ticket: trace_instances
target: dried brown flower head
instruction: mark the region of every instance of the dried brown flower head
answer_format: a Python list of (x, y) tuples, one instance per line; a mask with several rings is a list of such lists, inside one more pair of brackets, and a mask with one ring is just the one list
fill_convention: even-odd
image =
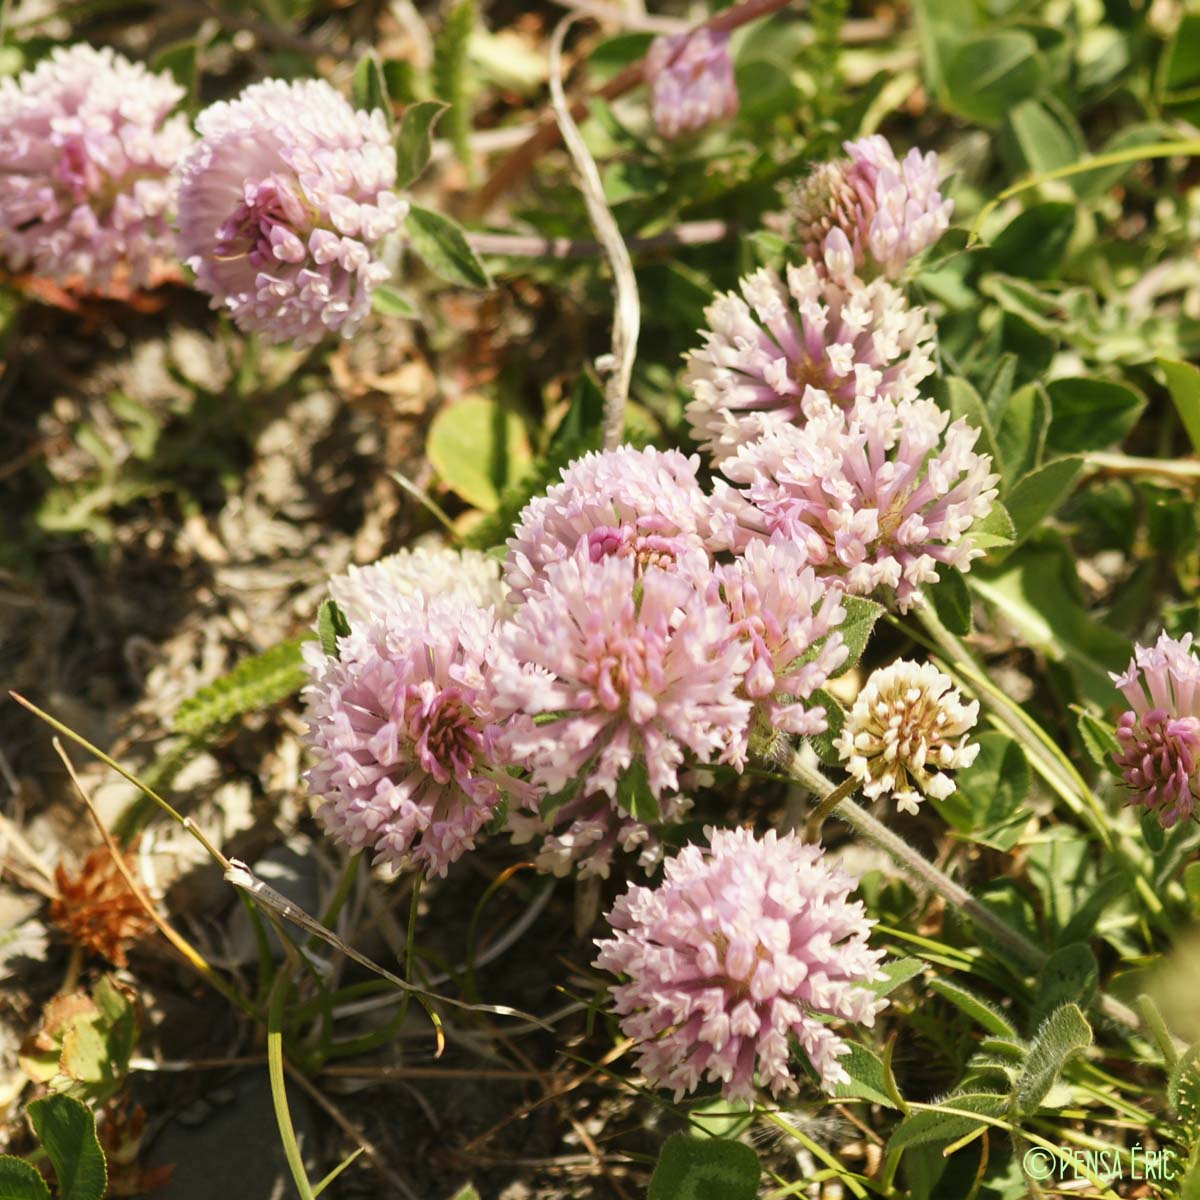
[(60, 863), (54, 875), (59, 895), (51, 904), (50, 917), (74, 943), (120, 967), (127, 965), (127, 948), (153, 928), (152, 921), (124, 878), (107, 848), (99, 847), (88, 855), (77, 875), (71, 876)]

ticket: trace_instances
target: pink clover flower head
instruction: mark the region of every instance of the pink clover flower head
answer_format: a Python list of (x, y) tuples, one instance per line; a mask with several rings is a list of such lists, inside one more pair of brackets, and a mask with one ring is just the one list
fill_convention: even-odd
[(512, 724), (511, 712), (497, 705), (492, 691), (495, 623), (493, 611), (456, 599), (415, 597), (360, 619), (338, 642), (339, 657), (327, 657), (315, 642), (306, 643), (308, 744), (316, 761), (306, 777), (310, 794), (321, 800), (317, 815), (335, 839), (354, 850), (372, 849), (377, 860), (398, 868), (413, 862), (430, 876), (445, 875), (450, 864), (472, 847), (505, 795), (528, 800), (533, 790), (511, 777), (504, 739)]
[(1196, 817), (1195, 806), (1200, 790), (1196, 775), (1200, 758), (1200, 662), (1192, 648), (1192, 634), (1173, 640), (1164, 631), (1152, 648), (1137, 645), (1126, 674), (1111, 676), (1131, 707), (1119, 719), (1116, 734), (1120, 747), (1113, 758), (1132, 794), (1131, 802), (1157, 813), (1164, 828), (1172, 828), (1179, 820)]
[(449, 596), (482, 607), (494, 607), (499, 613), (505, 609), (504, 589), (500, 579), (500, 563), (494, 558), (477, 550), (432, 545), (406, 548), (366, 566), (351, 565), (346, 572), (329, 579), (330, 594), (343, 611), (351, 627), (393, 607), (398, 599), (421, 597)]
[(790, 203), (798, 240), (809, 258), (824, 263), (835, 277), (844, 278), (849, 274), (900, 276), (910, 260), (937, 241), (947, 229), (953, 204), (940, 196), (940, 166), (936, 153), (912, 149), (899, 161), (889, 143), (879, 134), (844, 143), (848, 158), (816, 166)]
[(666, 139), (697, 131), (713, 123), (736, 115), (739, 104), (728, 34), (700, 28), (696, 32), (657, 37), (645, 57), (644, 78), (651, 91), (651, 114), (658, 133)]
[(726, 607), (687, 575), (650, 566), (639, 576), (632, 558), (612, 555), (593, 562), (584, 543), (572, 557), (548, 567), (545, 590), (529, 596), (500, 634), (502, 650), (495, 677), (497, 703), (546, 720), (513, 729), (508, 741), (513, 759), (526, 765), (536, 785), (555, 795), (568, 788), (584, 796), (600, 791), (617, 800), (623, 778), (644, 760), (648, 793), (656, 800), (678, 789), (677, 772), (689, 752), (702, 762), (729, 761), (740, 768), (739, 748), (743, 743), (751, 706), (737, 692), (749, 658), (744, 644), (733, 635)]
[(825, 708), (807, 701), (847, 659), (849, 652), (837, 627), (846, 619), (839, 589), (818, 578), (800, 548), (786, 541), (752, 541), (734, 562), (715, 567), (710, 590), (721, 597), (729, 610), (735, 636), (743, 640), (750, 652), (750, 664), (744, 678), (743, 693), (754, 703), (755, 723), (766, 730), (806, 736), (818, 735), (827, 728)]
[(623, 1034), (637, 1040), (638, 1066), (652, 1085), (673, 1090), (676, 1100), (697, 1088), (703, 1078), (720, 1083), (724, 1098), (753, 1100), (756, 1080), (776, 1098), (800, 1090), (789, 1065), (789, 1038), (797, 1038), (827, 1093), (850, 1079), (840, 1060), (850, 1048), (820, 1016), (873, 1025), (876, 1013), (887, 1004), (865, 986), (882, 977), (879, 964), (884, 952), (868, 947), (870, 925), (861, 903), (848, 900), (858, 881), (827, 859), (819, 846), (769, 831), (760, 839), (747, 829), (708, 829), (709, 849), (689, 845), (666, 863), (663, 881), (655, 888), (632, 886), (617, 900), (608, 919), (615, 936), (599, 941), (595, 966), (626, 978), (611, 989)]
[(716, 511), (697, 480), (698, 456), (687, 457), (675, 450), (639, 449), (626, 445), (608, 451), (587, 453), (563, 470), (560, 482), (526, 505), (509, 541), (503, 577), (515, 602), (544, 587), (549, 566), (572, 556), (583, 541), (593, 563), (611, 556), (632, 559), (640, 571), (654, 566), (673, 570), (682, 560), (689, 561), (698, 552), (703, 560), (711, 549), (724, 548), (733, 537), (733, 524), (726, 514)]
[(703, 333), (704, 347), (689, 353), (686, 380), (694, 396), (685, 411), (694, 436), (717, 465), (772, 429), (804, 421), (803, 404), (814, 390), (844, 408), (861, 399), (913, 400), (918, 396), (918, 385), (933, 372), (934, 328), (923, 308), (909, 308), (901, 292), (884, 280), (844, 286), (808, 263), (787, 268), (786, 281), (765, 267), (741, 281), (741, 293), (722, 294), (705, 312), (710, 328)]
[(395, 193), (396, 161), (383, 112), (358, 112), (323, 79), (287, 83), (272, 79), (250, 86), (235, 100), (211, 105), (196, 120), (201, 140), (180, 168), (178, 244), (181, 256), (196, 273), (197, 286), (213, 296), (213, 306), (227, 308), (241, 330), (262, 332), (270, 341), (314, 344), (331, 332), (351, 337), (370, 310), (372, 290), (391, 274), (375, 253), (382, 238), (398, 229), (408, 207)]
[(978, 700), (965, 704), (950, 678), (931, 665), (902, 660), (872, 673), (845, 718), (843, 729), (833, 742), (849, 773), (862, 784), (864, 794), (872, 800), (890, 794), (901, 812), (917, 813), (923, 795), (945, 800), (956, 790), (952, 778), (943, 772), (969, 767), (978, 756), (979, 746), (966, 740), (978, 717)]
[(158, 74), (113, 52), (81, 43), (67, 48), (58, 47), (32, 69), (0, 82), (0, 259), (13, 272), (27, 271), (65, 283), (80, 280), (89, 290), (102, 291), (116, 278), (132, 287), (146, 286), (175, 256), (170, 224), (175, 190), (170, 170), (194, 141), (185, 115), (170, 115), (185, 93), (168, 74)]
[(936, 581), (939, 563), (965, 571), (981, 553), (969, 536), (974, 522), (987, 515), (997, 494), (990, 456), (974, 451), (979, 432), (961, 418), (948, 426), (949, 416), (931, 400), (871, 401), (844, 412), (821, 398), (810, 398), (805, 426), (786, 425), (741, 448), (721, 469), (741, 490), (719, 489), (719, 502), (737, 515), (743, 526), (764, 536), (777, 533), (799, 545), (818, 576), (840, 580), (848, 593), (867, 596), (882, 588), (892, 589), (901, 612), (922, 600), (921, 586)]
[(658, 821), (650, 824), (630, 814), (619, 801), (598, 790), (586, 795), (576, 795), (543, 817), (537, 803), (509, 810), (508, 828), (515, 845), (538, 841), (534, 862), (539, 870), (560, 877), (575, 873), (581, 878), (593, 877), (608, 878), (617, 855), (636, 856), (636, 865), (648, 874), (662, 862), (664, 848), (657, 831), (663, 826), (678, 823), (692, 807), (692, 799), (684, 795), (664, 795), (657, 800)]

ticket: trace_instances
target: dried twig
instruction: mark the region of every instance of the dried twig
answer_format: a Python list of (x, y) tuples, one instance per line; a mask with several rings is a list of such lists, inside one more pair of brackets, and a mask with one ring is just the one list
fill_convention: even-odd
[[(558, 123), (553, 114), (546, 114), (536, 125), (529, 138), (498, 166), (480, 190), (473, 204), (475, 216), (483, 214), (506, 192), (522, 178), (541, 154), (558, 142), (560, 135)], [(693, 28), (697, 30), (705, 28), (713, 32), (727, 32), (787, 6), (790, 0), (745, 0), (742, 4), (726, 9)], [(596, 92), (577, 101), (571, 106), (570, 113), (575, 121), (583, 120), (587, 115), (589, 102), (593, 97), (611, 101), (631, 91), (644, 81), (644, 59), (640, 59), (621, 71)]]
[[(478, 254), (526, 258), (580, 259), (594, 257), (604, 252), (605, 247), (595, 240), (472, 232), (465, 236)], [(718, 219), (710, 219), (681, 224), (665, 232), (645, 237), (627, 239), (626, 244), (630, 251), (650, 251), (717, 242), (734, 235), (740, 227), (734, 223)]]
[(550, 43), (550, 79), (551, 101), (561, 134), (580, 176), (580, 185), (592, 225), (605, 250), (613, 273), (615, 292), (611, 363), (605, 385), (604, 446), (609, 449), (615, 448), (623, 439), (625, 411), (640, 327), (640, 307), (635, 276), (629, 251), (605, 199), (602, 181), (595, 163), (572, 116), (565, 97), (562, 80), (562, 49), (566, 33), (578, 18), (570, 14), (557, 24)]

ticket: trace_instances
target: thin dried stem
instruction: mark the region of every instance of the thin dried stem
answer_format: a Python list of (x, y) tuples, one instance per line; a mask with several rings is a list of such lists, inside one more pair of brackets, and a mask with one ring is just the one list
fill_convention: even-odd
[[(542, 153), (558, 143), (560, 135), (558, 125), (552, 114), (547, 114), (536, 125), (530, 137), (496, 168), (480, 190), (473, 205), (473, 212), (477, 216), (487, 212), (498, 199), (524, 177)], [(790, 0), (746, 0), (742, 4), (726, 9), (694, 27), (695, 31), (704, 28), (714, 32), (728, 32), (742, 25), (786, 7)], [(589, 100), (596, 98), (611, 101), (635, 89), (644, 81), (644, 58), (621, 71), (596, 92), (577, 101), (571, 106), (570, 113), (575, 122), (587, 116)]]
[(612, 270), (616, 294), (614, 312), (611, 361), (605, 385), (604, 443), (607, 449), (614, 449), (623, 439), (625, 410), (640, 328), (640, 307), (635, 276), (629, 251), (606, 201), (600, 174), (568, 107), (562, 83), (562, 52), (565, 35), (577, 18), (572, 15), (560, 21), (553, 34), (550, 46), (550, 85), (552, 105), (561, 135), (570, 153), (580, 177), (580, 186), (592, 225), (604, 249)]

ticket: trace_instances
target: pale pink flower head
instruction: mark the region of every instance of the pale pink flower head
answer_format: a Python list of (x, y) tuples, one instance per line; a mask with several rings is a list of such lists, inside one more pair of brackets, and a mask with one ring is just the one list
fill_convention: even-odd
[(326, 656), (316, 642), (306, 642), (308, 743), (315, 762), (306, 777), (310, 793), (321, 801), (317, 816), (335, 838), (353, 850), (373, 850), (376, 860), (398, 868), (413, 862), (430, 876), (445, 875), (449, 865), (471, 848), (506, 794), (527, 801), (533, 790), (510, 776), (505, 738), (513, 723), (511, 711), (496, 703), (492, 689), (496, 631), (494, 612), (455, 598), (419, 598), (396, 599), (389, 609), (361, 617), (338, 642), (338, 657)]
[(692, 799), (684, 795), (663, 795), (656, 800), (657, 820), (651, 823), (633, 816), (621, 803), (601, 790), (576, 795), (543, 814), (537, 801), (509, 809), (507, 827), (515, 844), (537, 843), (534, 861), (539, 870), (561, 877), (574, 873), (580, 877), (608, 878), (618, 856), (633, 857), (638, 867), (648, 874), (662, 862), (663, 852), (660, 829), (677, 824), (692, 807)]
[(703, 333), (704, 346), (689, 353), (686, 381), (694, 396), (685, 410), (693, 435), (718, 466), (743, 446), (773, 429), (804, 420), (802, 404), (815, 390), (845, 408), (861, 399), (911, 400), (917, 397), (919, 383), (934, 372), (933, 350), (935, 329), (922, 308), (909, 308), (901, 292), (884, 280), (845, 286), (807, 264), (787, 268), (786, 283), (774, 272), (763, 268), (741, 281), (741, 293), (721, 294), (705, 313), (710, 329)]
[(331, 331), (351, 337), (370, 310), (372, 290), (391, 274), (376, 255), (380, 240), (397, 229), (408, 207), (395, 193), (396, 159), (383, 112), (358, 112), (324, 80), (289, 82), (272, 79), (249, 86), (235, 101), (212, 104), (196, 120), (201, 140), (180, 168), (178, 251), (195, 273), (197, 286), (213, 296), (213, 306), (228, 309), (240, 329), (260, 332), (270, 340), (314, 344)]
[(846, 716), (843, 729), (833, 743), (851, 775), (861, 783), (863, 792), (870, 800), (890, 795), (901, 812), (916, 813), (924, 794), (944, 800), (954, 793), (955, 783), (946, 772), (971, 766), (978, 754), (979, 744), (967, 742), (979, 714), (978, 700), (965, 705), (952, 680), (933, 665), (901, 660), (872, 672)]
[(626, 445), (610, 450), (585, 454), (562, 471), (561, 481), (524, 508), (508, 544), (503, 576), (515, 602), (542, 588), (550, 565), (573, 556), (582, 542), (592, 562), (612, 556), (632, 559), (639, 572), (651, 566), (673, 570), (679, 560), (727, 546), (734, 532), (727, 514), (716, 511), (697, 480), (698, 456), (689, 458), (675, 450), (639, 449)]
[(736, 115), (739, 104), (728, 34), (701, 28), (695, 32), (657, 37), (644, 60), (644, 78), (651, 91), (651, 112), (658, 134), (668, 139), (700, 130), (713, 123)]
[(111, 51), (82, 44), (56, 48), (32, 69), (0, 83), (0, 259), (10, 271), (25, 272), (102, 291), (115, 280), (136, 288), (154, 282), (162, 268), (175, 260), (170, 223), (175, 193), (170, 171), (194, 140), (185, 115), (170, 115), (185, 93), (168, 74), (158, 74)]
[(840, 278), (856, 272), (866, 277), (881, 273), (896, 279), (910, 260), (938, 240), (948, 227), (953, 202), (941, 198), (938, 156), (913, 149), (899, 161), (889, 143), (879, 134), (844, 143), (848, 158), (816, 166), (790, 202), (797, 239), (810, 259), (824, 264)]
[(513, 757), (527, 766), (535, 783), (553, 795), (568, 788), (586, 797), (598, 791), (619, 799), (619, 784), (636, 764), (645, 763), (648, 790), (655, 800), (678, 789), (677, 772), (689, 752), (701, 762), (731, 761), (736, 767), (751, 707), (737, 692), (749, 658), (745, 646), (733, 633), (727, 609), (689, 573), (648, 566), (640, 575), (631, 557), (609, 556), (593, 562), (584, 543), (572, 557), (548, 567), (544, 591), (530, 595), (503, 629), (495, 681), (497, 702), (543, 720), (514, 730), (510, 738)]
[(743, 490), (721, 489), (720, 502), (738, 515), (744, 527), (761, 535), (780, 534), (801, 547), (818, 576), (839, 580), (848, 593), (865, 596), (889, 588), (902, 612), (921, 601), (921, 586), (934, 582), (941, 563), (965, 571), (982, 552), (969, 537), (973, 524), (988, 513), (997, 494), (990, 456), (974, 451), (979, 432), (961, 418), (948, 426), (949, 416), (930, 400), (870, 401), (843, 412), (822, 398), (809, 397), (806, 425), (783, 427), (742, 448), (721, 469)]
[(799, 1090), (789, 1063), (789, 1041), (793, 1036), (804, 1050), (826, 1093), (850, 1079), (840, 1060), (850, 1049), (827, 1023), (829, 1017), (871, 1026), (884, 1004), (866, 985), (882, 977), (879, 964), (884, 952), (868, 947), (869, 922), (862, 904), (848, 899), (858, 881), (825, 857), (822, 847), (769, 831), (760, 839), (747, 829), (707, 830), (711, 848), (689, 845), (666, 863), (663, 881), (654, 889), (632, 885), (616, 902), (609, 918), (615, 936), (598, 942), (596, 966), (627, 978), (611, 989), (623, 1034), (637, 1040), (638, 1067), (652, 1085), (674, 1090), (676, 1100), (697, 1087), (703, 1078), (720, 1083), (724, 1098), (754, 1100), (756, 1082), (777, 1098)]
[(744, 677), (743, 692), (755, 704), (751, 732), (771, 742), (777, 731), (810, 737), (827, 729), (825, 708), (809, 702), (811, 697), (846, 660), (849, 652), (837, 627), (846, 619), (839, 588), (817, 577), (802, 551), (796, 545), (777, 539), (770, 542), (752, 541), (737, 560), (715, 567), (710, 590), (726, 603), (736, 635), (750, 651), (750, 664)]
[(1179, 820), (1198, 816), (1194, 810), (1200, 790), (1197, 774), (1200, 761), (1200, 662), (1192, 648), (1192, 634), (1173, 640), (1164, 631), (1153, 648), (1137, 645), (1126, 674), (1111, 677), (1132, 707), (1119, 718), (1116, 734), (1121, 747), (1113, 758), (1132, 793), (1131, 802), (1156, 812), (1164, 828), (1172, 828)]

